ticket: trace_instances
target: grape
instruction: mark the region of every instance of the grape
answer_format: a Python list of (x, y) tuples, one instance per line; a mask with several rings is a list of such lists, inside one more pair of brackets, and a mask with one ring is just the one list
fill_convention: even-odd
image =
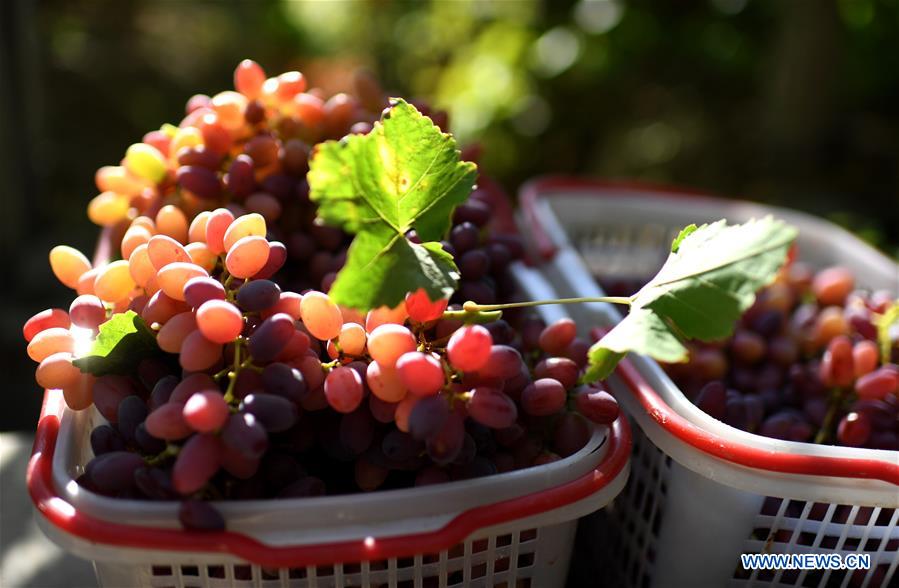
[(389, 424), (393, 422), (397, 403), (387, 402), (378, 398), (376, 395), (372, 394), (368, 397), (368, 407), (376, 421), (385, 424)]
[(237, 413), (230, 416), (221, 433), (221, 440), (225, 448), (242, 455), (248, 459), (259, 459), (264, 453), (268, 446), (268, 436), (265, 430), (252, 413)]
[(540, 361), (534, 369), (534, 378), (552, 378), (559, 381), (566, 390), (575, 386), (577, 382), (579, 370), (577, 364), (568, 358), (560, 357), (553, 357)]
[(899, 391), (899, 372), (894, 371), (887, 368), (881, 368), (864, 375), (855, 382), (855, 390), (859, 397), (863, 399), (880, 400), (884, 399), (888, 394), (894, 394)]
[(106, 310), (101, 301), (96, 295), (81, 295), (74, 299), (69, 308), (69, 317), (72, 324), (84, 328), (95, 330), (106, 320)]
[(176, 459), (172, 472), (172, 480), (174, 489), (181, 495), (191, 494), (203, 488), (220, 467), (220, 448), (218, 439), (215, 435), (198, 433), (190, 437), (182, 447)]
[[(768, 345), (768, 358), (775, 363), (781, 366), (789, 366), (796, 362), (799, 356), (799, 347), (794, 339), (784, 336), (777, 336), (770, 341)], [(725, 374), (721, 374), (717, 379), (723, 378)]]
[[(465, 434), (463, 420), (456, 412), (446, 418), (441, 427), (427, 438), (426, 449), (428, 456), (439, 465), (445, 465), (451, 463), (459, 454), (464, 444)], [(431, 399), (425, 399), (421, 402), (425, 402)]]
[(163, 180), (167, 173), (167, 167), (163, 155), (155, 148), (144, 143), (137, 143), (130, 146), (127, 151), (123, 163), (126, 169), (133, 175), (151, 182), (157, 183)]
[(361, 375), (355, 370), (348, 367), (338, 367), (330, 372), (327, 376), (324, 383), (324, 392), (329, 405), (335, 410), (342, 413), (348, 413), (354, 411), (362, 401), (364, 390)]
[(111, 226), (126, 218), (130, 204), (128, 197), (111, 192), (103, 192), (91, 200), (87, 209), (88, 218), (94, 223), (101, 226)]
[(263, 312), (263, 318), (279, 312), (288, 314), (297, 321), (301, 318), (301, 306), (302, 296), (294, 292), (287, 291), (280, 294), (278, 302), (264, 314)]
[(70, 288), (76, 288), (79, 278), (86, 272), (91, 269), (91, 265), (88, 259), (79, 251), (71, 247), (59, 245), (55, 247), (50, 251), (49, 260), (53, 273), (62, 284)]
[(67, 352), (61, 352), (52, 354), (42, 360), (39, 365), (36, 371), (35, 376), (36, 381), (42, 388), (49, 389), (61, 389), (78, 384), (82, 372), (72, 364), (72, 355)]
[(421, 323), (427, 323), (439, 319), (447, 308), (448, 299), (439, 299), (435, 301), (431, 301), (428, 293), (422, 288), (414, 292), (408, 293), (405, 298), (405, 308), (411, 320)]
[(63, 388), (64, 400), (69, 408), (76, 411), (88, 408), (94, 400), (94, 389), (96, 378), (90, 374), (82, 374), (77, 382), (69, 385)]
[(851, 271), (842, 267), (832, 267), (821, 271), (816, 274), (811, 284), (812, 290), (820, 305), (825, 306), (843, 304), (847, 296), (854, 289), (854, 277)]
[(359, 324), (350, 322), (343, 325), (337, 340), (343, 353), (355, 357), (361, 356), (365, 353), (367, 336), (363, 327)]
[(179, 520), (184, 528), (196, 531), (223, 531), (226, 525), (224, 520), (220, 513), (209, 503), (193, 499), (182, 502), (179, 508), (178, 515)]
[(91, 481), (100, 492), (106, 494), (113, 494), (127, 490), (133, 486), (134, 472), (145, 465), (143, 460), (139, 455), (125, 451), (112, 451), (98, 456), (92, 460), (88, 466)]
[(266, 78), (266, 74), (260, 65), (254, 61), (249, 59), (244, 59), (236, 68), (234, 74), (234, 85), (237, 90), (248, 98), (253, 99), (259, 96), (264, 82)]
[(411, 351), (402, 355), (396, 363), (396, 371), (405, 388), (410, 392), (419, 396), (429, 396), (437, 393), (444, 385), (445, 376), (441, 362), (433, 355), (415, 351)]
[(487, 329), (479, 325), (469, 325), (461, 328), (454, 333), (447, 344), (447, 358), (455, 369), (463, 371), (476, 371), (485, 366), (490, 357), (490, 353), (493, 343), (491, 335)]
[(101, 268), (98, 273), (94, 283), (94, 293), (102, 300), (108, 302), (116, 302), (126, 298), (136, 285), (130, 273), (128, 261), (122, 260), (112, 262), (108, 265)]
[(501, 429), (511, 426), (517, 418), (517, 408), (513, 401), (503, 393), (493, 389), (482, 387), (473, 389), (467, 406), (469, 414), (475, 421), (495, 429)]
[(371, 445), (374, 438), (375, 428), (375, 424), (371, 415), (367, 410), (360, 408), (341, 417), (339, 427), (339, 439), (342, 444), (356, 455), (362, 454)]
[(303, 295), (300, 305), (300, 309), (304, 325), (314, 337), (324, 341), (338, 337), (343, 325), (343, 318), (337, 305), (325, 294), (315, 291), (310, 291)]
[(306, 383), (300, 370), (284, 363), (272, 363), (265, 367), (262, 373), (262, 380), (265, 391), (270, 394), (281, 396), (297, 404), (298, 404), (306, 392)]
[(228, 209), (220, 208), (211, 212), (206, 224), (205, 231), (205, 241), (210, 250), (215, 254), (219, 255), (225, 253), (226, 249), (224, 245), (224, 235), (230, 225), (234, 220), (234, 216)]
[(284, 453), (278, 452), (273, 452), (264, 456), (261, 465), (261, 472), (267, 484), (274, 489), (280, 489), (303, 477), (306, 473), (293, 457)]
[(565, 457), (572, 455), (584, 447), (589, 440), (592, 434), (592, 429), (588, 421), (580, 414), (572, 412), (566, 412), (557, 421), (554, 433), (554, 445), (560, 456)]
[(279, 353), (275, 358), (276, 361), (291, 361), (304, 355), (310, 350), (311, 342), (307, 334), (299, 330), (295, 330), (287, 344)]
[(224, 425), (230, 414), (229, 408), (222, 395), (216, 391), (201, 391), (192, 395), (185, 404), (182, 413), (185, 421), (193, 430), (203, 433), (211, 433), (217, 431)]
[(23, 327), (23, 335), (26, 341), (30, 343), (37, 334), (45, 330), (52, 328), (59, 328), (68, 330), (71, 324), (69, 315), (62, 309), (51, 308), (36, 314), (30, 318), (26, 322)]
[(283, 397), (264, 393), (255, 393), (246, 396), (241, 403), (240, 408), (241, 412), (252, 414), (259, 423), (269, 432), (280, 432), (285, 431), (293, 426), (299, 417), (299, 413), (295, 404)]
[(579, 390), (575, 398), (575, 404), (579, 412), (588, 419), (598, 424), (610, 424), (617, 419), (620, 411), (616, 399), (607, 392), (603, 390), (597, 390), (593, 388), (586, 387)]
[(368, 312), (365, 319), (365, 330), (370, 333), (380, 326), (387, 323), (402, 325), (409, 316), (405, 304), (400, 304), (394, 308), (384, 306), (374, 309)]
[(110, 425), (104, 424), (97, 427), (91, 432), (90, 439), (91, 448), (95, 456), (117, 451), (121, 451), (125, 449), (125, 441), (119, 432)]
[(196, 317), (193, 312), (184, 312), (174, 316), (165, 323), (160, 329), (157, 335), (157, 342), (162, 350), (171, 353), (179, 353), (184, 341), (189, 334), (197, 330), (197, 324)]
[(194, 308), (198, 308), (204, 303), (211, 300), (226, 300), (225, 289), (219, 281), (209, 277), (200, 276), (192, 278), (185, 283), (183, 292), (186, 303)]
[(118, 406), (126, 397), (139, 394), (137, 388), (129, 377), (117, 375), (106, 375), (97, 378), (93, 392), (94, 402), (97, 409), (106, 420), (112, 423), (116, 423), (118, 419)]
[[(184, 289), (187, 282), (191, 279), (197, 277), (208, 277), (208, 272), (198, 265), (188, 262), (173, 262), (160, 269), (157, 275), (157, 279), (160, 289), (168, 296), (174, 300), (185, 301)], [(103, 297), (98, 291), (98, 296)]]
[(157, 291), (149, 300), (144, 308), (141, 312), (141, 316), (146, 323), (150, 325), (154, 323), (163, 324), (176, 314), (190, 310), (186, 303), (172, 298), (161, 291)]
[(857, 379), (875, 370), (879, 359), (879, 350), (877, 345), (874, 341), (864, 340), (854, 344), (852, 352), (853, 358), (854, 374)]
[(134, 441), (136, 445), (143, 453), (152, 455), (160, 453), (166, 449), (166, 442), (151, 435), (146, 429), (145, 423), (141, 423), (135, 428), (134, 435)]
[(521, 392), (521, 404), (524, 411), (532, 416), (544, 416), (556, 413), (564, 407), (566, 399), (566, 390), (558, 380), (551, 378), (541, 378), (536, 380)]
[(201, 331), (197, 330), (188, 334), (183, 341), (180, 350), (179, 360), (181, 367), (188, 371), (202, 371), (213, 367), (222, 358), (222, 348), (221, 344), (216, 343), (205, 338)]
[(117, 426), (120, 433), (126, 442), (133, 443), (135, 440), (135, 429), (147, 419), (148, 410), (145, 402), (138, 396), (131, 395), (123, 399), (119, 404), (117, 412)]
[(726, 413), (726, 389), (723, 383), (719, 381), (712, 381), (705, 385), (699, 392), (695, 400), (695, 404), (701, 409), (715, 419), (724, 421)]
[(827, 386), (845, 387), (851, 385), (854, 379), (854, 369), (852, 351), (852, 344), (849, 338), (844, 335), (839, 335), (830, 341), (821, 363), (820, 372), (820, 378)]
[(225, 259), (225, 266), (234, 277), (241, 278), (249, 278), (260, 272), (266, 266), (271, 247), (265, 237), (249, 236), (241, 239), (232, 245)]
[(265, 264), (257, 273), (253, 275), (253, 279), (265, 279), (269, 278), (279, 271), (285, 265), (287, 258), (287, 250), (284, 244), (278, 241), (271, 241), (269, 244), (269, 250), (268, 257)]
[(764, 339), (759, 335), (751, 331), (743, 330), (737, 330), (731, 342), (731, 355), (735, 360), (744, 364), (754, 364), (761, 360), (766, 354), (766, 348)]
[(292, 339), (295, 331), (294, 319), (285, 313), (278, 313), (262, 321), (249, 338), (248, 349), (253, 358), (260, 362), (269, 362), (276, 358)]
[(488, 378), (494, 378), (502, 380), (507, 380), (516, 376), (520, 373), (523, 365), (521, 354), (514, 348), (507, 345), (493, 345), (490, 349), (488, 359), (485, 365), (479, 370), (479, 374)]
[(840, 443), (847, 446), (856, 447), (861, 447), (867, 442), (871, 434), (871, 423), (866, 413), (850, 412), (840, 420), (837, 430), (837, 437)]
[(479, 230), (476, 225), (470, 222), (463, 222), (453, 227), (450, 234), (450, 240), (458, 255), (462, 255), (477, 246), (480, 239)]
[(574, 341), (576, 334), (576, 324), (571, 319), (565, 318), (559, 320), (543, 329), (539, 336), (538, 344), (540, 348), (547, 353), (553, 355), (561, 355), (570, 344)]
[(168, 441), (175, 441), (188, 437), (193, 431), (183, 418), (183, 404), (177, 403), (169, 402), (150, 412), (145, 421), (145, 425), (148, 433), (154, 437)]
[(51, 327), (37, 333), (30, 341), (27, 348), (27, 353), (32, 360), (39, 362), (56, 353), (68, 353), (70, 354), (74, 352), (74, 340), (69, 330), (59, 327)]
[(260, 461), (258, 458), (250, 458), (239, 452), (235, 451), (229, 451), (224, 445), (220, 453), (221, 468), (236, 478), (244, 480), (251, 478), (259, 471)]
[(143, 467), (134, 471), (134, 484), (147, 498), (159, 500), (174, 500), (177, 496), (172, 485), (171, 477), (167, 471), (158, 467)]
[(147, 255), (153, 267), (158, 271), (170, 263), (178, 262), (189, 263), (191, 260), (190, 256), (184, 247), (177, 240), (165, 235), (154, 235), (148, 242), (146, 246)]
[(462, 274), (466, 280), (479, 280), (488, 274), (490, 267), (490, 259), (486, 253), (480, 249), (473, 249), (463, 254), (459, 259), (458, 266)]
[(214, 343), (223, 344), (231, 342), (240, 335), (244, 327), (243, 317), (239, 309), (228, 301), (212, 299), (203, 303), (196, 311), (196, 326), (206, 339)]
[(417, 440), (424, 440), (435, 434), (443, 425), (449, 415), (449, 407), (446, 399), (439, 396), (431, 396), (422, 399), (414, 405), (409, 415), (408, 422), (409, 433)]
[(400, 357), (405, 353), (415, 350), (417, 346), (415, 338), (407, 328), (401, 325), (390, 323), (385, 323), (374, 329), (368, 337), (368, 351), (372, 358), (383, 368), (393, 368)]

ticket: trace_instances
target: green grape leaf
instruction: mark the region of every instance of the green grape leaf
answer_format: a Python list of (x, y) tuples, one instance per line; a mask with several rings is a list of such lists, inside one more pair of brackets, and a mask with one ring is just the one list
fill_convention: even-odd
[[(385, 305), (393, 307), (402, 300), (407, 292), (424, 288), (432, 299), (450, 295), (458, 282), (458, 271), (451, 256), (436, 243), (449, 231), (453, 209), (469, 196), (476, 178), (476, 166), (469, 162), (462, 162), (453, 137), (440, 131), (430, 120), (404, 101), (395, 98), (368, 135), (351, 135), (339, 141), (326, 141), (315, 148), (307, 177), (310, 187), (310, 197), (318, 206), (318, 220), (357, 235), (350, 248), (347, 261), (330, 293), (335, 302), (349, 307), (367, 309)], [(413, 228), (423, 244), (414, 244), (404, 236)]]
[(676, 253), (678, 250), (682, 241), (685, 238), (697, 230), (698, 226), (694, 224), (690, 224), (679, 232), (677, 236), (672, 242), (670, 250), (671, 253)]
[(160, 352), (154, 332), (148, 327), (142, 318), (133, 311), (129, 310), (123, 313), (117, 313), (99, 327), (99, 333), (89, 353), (73, 361), (73, 364), (83, 372), (99, 376), (110, 374), (122, 374), (132, 372), (141, 360)]
[(682, 341), (686, 339), (715, 340), (729, 336), (741, 314), (753, 304), (756, 292), (774, 279), (797, 235), (796, 229), (782, 222), (768, 217), (730, 226), (724, 220), (682, 231), (672, 245), (672, 251), (658, 274), (632, 297), (629, 314), (589, 350), (590, 366), (586, 379), (606, 378), (625, 354), (632, 351), (669, 363), (687, 361), (687, 350)]
[(889, 363), (892, 353), (893, 340), (890, 332), (894, 324), (899, 326), (899, 298), (887, 310), (884, 314), (877, 317), (876, 322), (878, 343), (880, 348), (881, 361), (885, 363)]

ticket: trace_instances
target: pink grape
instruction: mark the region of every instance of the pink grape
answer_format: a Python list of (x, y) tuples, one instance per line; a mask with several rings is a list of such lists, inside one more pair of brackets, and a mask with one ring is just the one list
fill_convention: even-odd
[(395, 368), (385, 368), (376, 361), (373, 361), (367, 365), (366, 376), (366, 381), (374, 396), (386, 402), (395, 403), (400, 401), (406, 396), (408, 391)]
[(567, 318), (563, 318), (548, 326), (543, 329), (539, 336), (539, 347), (548, 354), (555, 355), (562, 355), (568, 346), (574, 341), (576, 334), (576, 325), (572, 319)]
[(508, 427), (515, 423), (518, 415), (516, 405), (508, 396), (494, 389), (483, 387), (473, 389), (467, 405), (469, 416), (476, 421), (490, 428), (501, 429)]
[(183, 404), (170, 402), (149, 413), (146, 419), (145, 424), (148, 433), (154, 437), (168, 441), (173, 441), (182, 439), (187, 437), (193, 433), (193, 429), (188, 425), (183, 416)]
[(184, 406), (183, 415), (185, 422), (196, 431), (203, 433), (209, 433), (217, 431), (224, 425), (230, 414), (229, 408), (221, 393), (207, 390), (195, 393)]
[(436, 320), (442, 316), (448, 305), (448, 300), (442, 298), (435, 301), (431, 300), (427, 292), (423, 288), (407, 294), (405, 298), (405, 307), (410, 319), (420, 323), (425, 323)]
[(85, 328), (96, 330), (106, 319), (106, 310), (102, 302), (96, 295), (81, 295), (74, 299), (69, 308), (69, 317), (73, 325)]
[(551, 378), (542, 378), (536, 380), (521, 392), (521, 404), (524, 411), (532, 416), (544, 416), (556, 413), (564, 407), (566, 399), (565, 389), (558, 380)]
[(842, 267), (831, 267), (818, 272), (815, 276), (812, 283), (812, 290), (821, 306), (841, 305), (854, 287), (854, 277), (852, 273), (849, 269)]
[(258, 273), (267, 263), (270, 247), (269, 242), (262, 236), (245, 236), (234, 243), (228, 250), (225, 261), (226, 268), (233, 276), (246, 279)]
[(347, 367), (338, 367), (330, 372), (325, 379), (324, 392), (329, 405), (335, 410), (342, 413), (349, 413), (355, 410), (362, 401), (364, 390), (361, 376), (355, 369)]
[(219, 280), (208, 277), (201, 276), (192, 278), (185, 283), (184, 288), (184, 299), (187, 304), (194, 308), (198, 308), (205, 302), (212, 300), (226, 300), (226, 295), (224, 287)]
[(188, 311), (176, 315), (170, 319), (162, 326), (157, 335), (157, 343), (162, 350), (171, 353), (179, 353), (186, 337), (191, 333), (197, 329), (196, 317), (193, 312)]
[(206, 339), (200, 330), (196, 330), (187, 335), (182, 343), (179, 358), (180, 364), (186, 371), (202, 371), (210, 368), (216, 364), (222, 357), (222, 345), (218, 343)]
[(339, 308), (326, 294), (316, 291), (311, 291), (304, 294), (300, 302), (300, 310), (304, 324), (311, 334), (318, 339), (325, 341), (339, 337), (343, 323), (343, 318)]
[(203, 488), (220, 467), (220, 446), (217, 436), (210, 434), (194, 434), (182, 447), (175, 462), (172, 472), (172, 480), (175, 490), (180, 494), (184, 495), (191, 494)]
[(575, 403), (577, 408), (580, 413), (590, 420), (598, 424), (610, 424), (618, 418), (619, 412), (619, 406), (615, 398), (605, 391), (586, 387), (579, 391), (575, 398)]
[(409, 329), (401, 325), (390, 323), (386, 323), (374, 329), (368, 339), (368, 350), (372, 358), (385, 368), (393, 368), (401, 355), (416, 349), (417, 345), (415, 338)]
[(396, 363), (396, 370), (406, 389), (410, 392), (419, 396), (429, 396), (435, 394), (443, 387), (445, 379), (444, 371), (440, 360), (430, 354), (413, 351), (402, 355)]
[(28, 343), (39, 333), (47, 329), (56, 327), (57, 328), (68, 329), (71, 323), (69, 315), (63, 309), (51, 308), (36, 314), (27, 320), (23, 327), (23, 336)]
[(479, 325), (467, 325), (457, 330), (451, 337), (447, 345), (447, 357), (451, 365), (457, 370), (469, 372), (474, 372), (485, 366), (490, 357), (490, 353), (493, 343), (492, 337), (487, 329)]
[(228, 301), (213, 299), (203, 303), (196, 311), (196, 325), (205, 338), (212, 342), (222, 344), (231, 342), (240, 335), (244, 327), (243, 317), (239, 309)]
[(887, 368), (881, 368), (864, 375), (855, 382), (855, 390), (860, 398), (865, 399), (882, 400), (889, 394), (899, 392), (899, 372), (891, 370)]
[(847, 446), (858, 447), (865, 445), (871, 434), (871, 423), (869, 418), (866, 413), (860, 412), (849, 412), (840, 422), (837, 429), (837, 437), (840, 443)]

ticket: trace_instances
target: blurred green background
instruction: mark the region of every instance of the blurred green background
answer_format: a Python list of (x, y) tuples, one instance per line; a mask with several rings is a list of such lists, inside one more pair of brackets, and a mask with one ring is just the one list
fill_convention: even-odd
[(360, 0), (306, 2), (278, 0), (220, 1), (4, 0), (0, 7), (0, 213), (4, 266), (2, 353), (6, 384), (0, 430), (33, 428), (40, 397), (20, 334), (22, 321), (43, 307), (68, 305), (70, 293), (54, 281), (45, 256), (54, 244), (65, 243), (90, 252), (97, 233), (84, 214), (85, 205), (96, 192), (92, 174), (101, 165), (118, 163), (127, 146), (164, 122), (179, 122), (189, 95), (229, 89), (234, 65), (251, 56), (272, 73), (298, 68), (329, 93), (349, 88), (351, 71), (360, 66), (373, 70), (394, 95), (425, 98), (450, 112), (450, 125), (464, 142), (478, 141), (484, 146), (483, 166), (512, 192), (527, 178), (550, 172), (645, 179), (802, 208), (838, 221), (895, 257), (899, 246), (899, 0), (703, 0), (664, 2), (645, 0), (510, 0), (493, 2)]

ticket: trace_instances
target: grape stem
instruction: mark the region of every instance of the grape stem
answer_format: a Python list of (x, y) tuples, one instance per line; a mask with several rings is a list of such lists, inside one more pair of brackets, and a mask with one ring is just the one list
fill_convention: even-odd
[(180, 451), (180, 446), (173, 444), (167, 444), (165, 449), (157, 455), (144, 457), (145, 462), (150, 466), (158, 465), (162, 463), (170, 457), (174, 457), (178, 455)]
[(830, 401), (830, 405), (820, 428), (814, 439), (814, 444), (824, 444), (829, 442), (835, 419), (839, 409), (845, 398), (846, 389), (838, 388), (832, 391)]
[(233, 394), (238, 374), (242, 366), (241, 360), (242, 338), (238, 337), (235, 341), (234, 354), (234, 359), (233, 368), (228, 372), (229, 382), (226, 392), (223, 399), (229, 404), (233, 403), (234, 399), (234, 395)]
[(555, 304), (570, 304), (581, 303), (602, 302), (626, 305), (632, 305), (632, 297), (579, 297), (577, 298), (567, 298), (520, 302), (500, 304), (484, 305), (478, 304), (472, 301), (468, 301), (463, 304), (463, 311), (471, 313), (478, 312), (487, 312), (515, 308), (533, 307), (537, 306)]

